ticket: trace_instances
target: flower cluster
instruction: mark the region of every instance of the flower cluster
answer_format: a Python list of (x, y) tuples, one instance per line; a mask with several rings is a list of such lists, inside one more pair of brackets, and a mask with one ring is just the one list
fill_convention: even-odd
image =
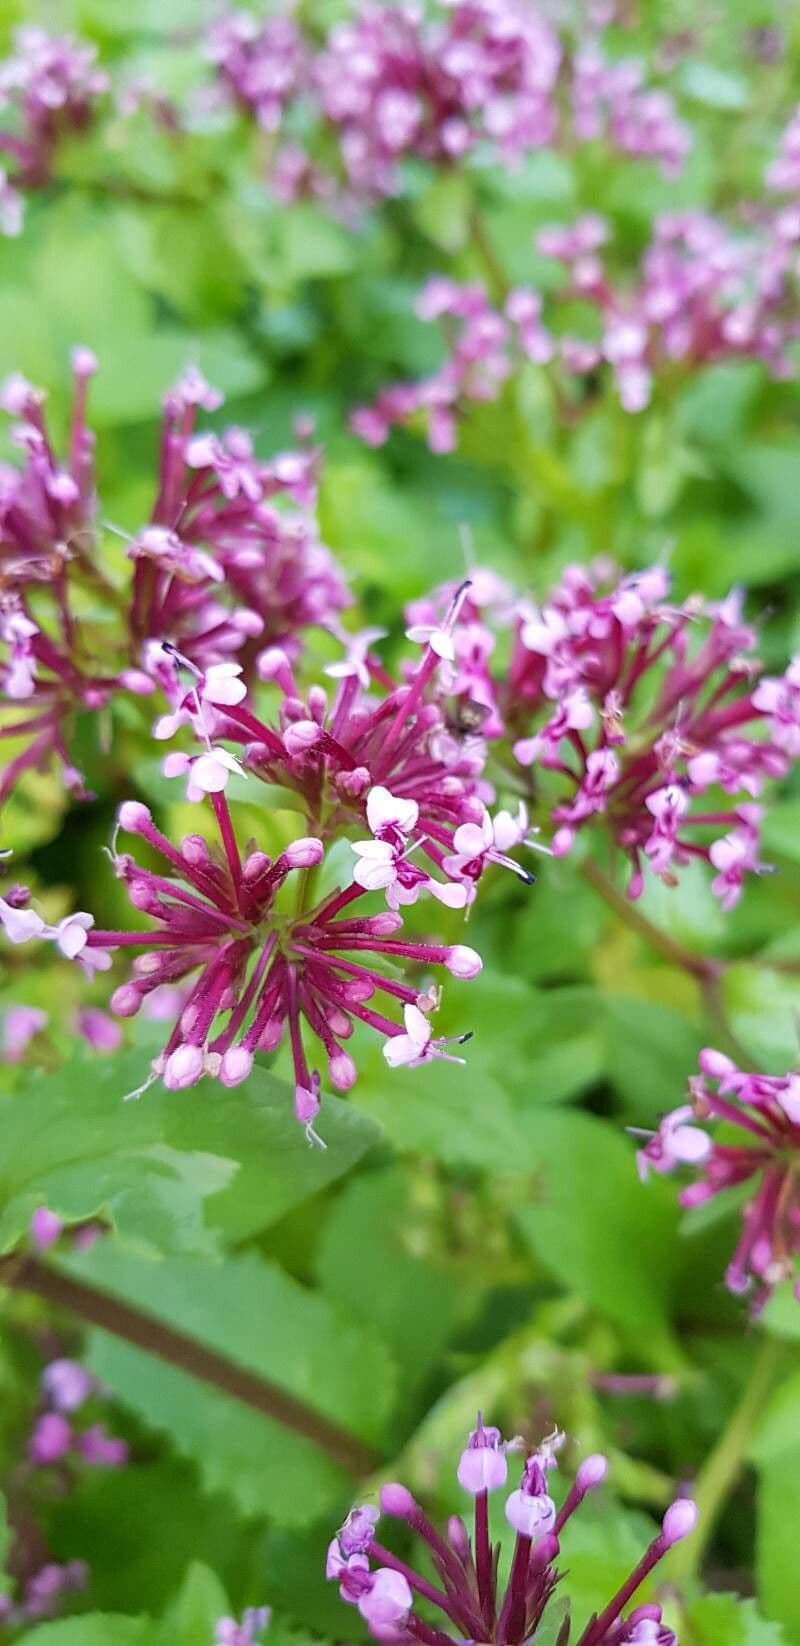
[[(397, 686), (369, 650), (372, 634), (355, 638), (345, 661), (328, 669), (339, 680), (332, 705), (319, 686), (301, 700), (289, 660), (276, 648), (261, 669), (284, 694), (276, 725), (261, 720), (244, 702), (238, 667), (212, 671), (191, 687), (177, 713), (166, 718), (168, 734), (188, 720), (209, 745), (201, 756), (168, 755), (167, 771), (188, 771), (190, 798), (210, 794), (221, 844), (214, 852), (201, 836), (189, 836), (178, 849), (157, 829), (147, 808), (133, 801), (120, 808), (119, 828), (144, 840), (160, 857), (169, 875), (142, 868), (129, 856), (115, 853), (115, 866), (135, 907), (158, 922), (155, 932), (92, 931), (88, 945), (103, 954), (133, 946), (150, 950), (134, 962), (133, 977), (112, 996), (112, 1010), (123, 1016), (134, 1015), (153, 990), (198, 976), (154, 1070), (169, 1087), (188, 1087), (208, 1073), (230, 1086), (248, 1077), (256, 1051), (274, 1049), (287, 1030), (294, 1063), (297, 1117), (310, 1128), (319, 1108), (320, 1077), (308, 1064), (302, 1025), (325, 1052), (331, 1084), (345, 1092), (356, 1080), (356, 1066), (345, 1045), (357, 1020), (381, 1033), (389, 1066), (415, 1065), (450, 1053), (433, 1034), (428, 1014), (438, 1005), (438, 990), (398, 981), (390, 969), (398, 962), (424, 969), (440, 966), (459, 978), (473, 978), (481, 968), (480, 957), (468, 946), (402, 940), (400, 907), (428, 894), (449, 908), (466, 909), (487, 863), (500, 862), (528, 881), (531, 876), (506, 853), (525, 838), (526, 816), (490, 818), (482, 797), (492, 792), (480, 782), (484, 744), (469, 748), (448, 732), (438, 673), (452, 670), (454, 628), (465, 591), (460, 590), (442, 623), (410, 630), (423, 646), (422, 659)], [(310, 829), (274, 858), (251, 846), (241, 852), (224, 790), (231, 768), (296, 791)], [(313, 882), (328, 843), (366, 824), (371, 838), (353, 841), (353, 883), (313, 903)], [(369, 1004), (377, 992), (402, 1006), (402, 1025)], [(363, 911), (363, 899), (383, 890), (389, 907), (379, 914)], [(210, 739), (241, 742), (241, 762)], [(300, 876), (292, 907), (291, 877)]]
[(108, 76), (98, 67), (96, 47), (69, 36), (55, 37), (34, 26), (17, 30), (12, 55), (0, 63), (0, 153), (8, 156), (8, 171), (0, 172), (0, 230), (6, 234), (18, 234), (22, 225), (22, 200), (17, 188), (35, 189), (49, 182), (57, 149), (62, 138), (84, 131), (94, 120), (99, 102), (108, 90)]
[(666, 91), (648, 87), (640, 62), (609, 62), (594, 31), (576, 53), (545, 11), (521, 0), (450, 0), (425, 8), (414, 3), (387, 5), (368, 0), (334, 25), (319, 47), (302, 35), (294, 22), (280, 17), (257, 22), (246, 13), (235, 13), (213, 27), (206, 52), (217, 71), (220, 92), (271, 132), (287, 133), (271, 159), (272, 180), (284, 197), (294, 179), (297, 192), (337, 193), (337, 175), (327, 176), (293, 135), (296, 128), (310, 134), (311, 150), (320, 144), (324, 162), (332, 143), (348, 195), (359, 199), (396, 193), (399, 185), (399, 162), (410, 155), (434, 166), (449, 167), (476, 149), (509, 166), (542, 146), (601, 140), (627, 154), (655, 159), (670, 177), (680, 170), (692, 142)]
[(308, 52), (297, 25), (290, 16), (274, 15), (260, 20), (249, 12), (234, 12), (222, 16), (212, 24), (205, 43), (206, 55), (215, 68), (219, 78), (221, 91), (243, 109), (253, 114), (261, 127), (270, 134), (279, 128), (288, 103), (296, 97), (306, 82), (308, 71)]
[[(796, 660), (782, 677), (760, 678), (754, 632), (743, 620), (739, 595), (713, 605), (692, 598), (679, 605), (669, 599), (669, 578), (663, 567), (621, 577), (605, 562), (587, 567), (571, 566), (540, 606), (484, 584), (493, 604), (488, 611), (471, 598), (456, 638), (455, 712), (478, 711), (487, 738), (507, 737), (521, 773), (530, 768), (530, 798), (550, 819), (552, 852), (565, 856), (584, 827), (601, 822), (630, 864), (629, 897), (640, 897), (647, 868), (672, 885), (680, 868), (692, 860), (707, 861), (715, 871), (713, 890), (727, 910), (738, 902), (746, 874), (764, 870), (757, 851), (764, 781), (783, 777), (800, 754), (800, 666)], [(511, 655), (502, 674), (492, 669), (496, 628), (511, 630)], [(429, 618), (436, 610), (435, 600), (423, 608)]]
[(102, 1421), (91, 1422), (92, 1404), (103, 1391), (93, 1377), (76, 1361), (62, 1357), (49, 1362), (41, 1376), (39, 1409), (27, 1444), (26, 1461), (20, 1470), (17, 1496), (24, 1495), (24, 1508), (12, 1554), (12, 1567), (18, 1575), (19, 1592), (16, 1598), (9, 1594), (0, 1595), (0, 1627), (17, 1627), (55, 1616), (65, 1596), (85, 1588), (89, 1572), (85, 1562), (76, 1559), (62, 1565), (45, 1557), (47, 1550), (36, 1520), (37, 1484), (45, 1479), (48, 1494), (68, 1494), (81, 1468), (121, 1468), (128, 1462), (128, 1444), (110, 1434)]
[(42, 1408), (36, 1420), (28, 1445), (29, 1462), (38, 1468), (60, 1466), (66, 1473), (79, 1462), (94, 1467), (123, 1467), (128, 1459), (127, 1443), (109, 1434), (105, 1424), (97, 1422), (85, 1426), (77, 1420), (84, 1417), (86, 1405), (100, 1390), (96, 1381), (78, 1362), (61, 1358), (50, 1362), (44, 1371), (41, 1380)]
[(347, 180), (361, 193), (391, 193), (395, 187), (397, 160), (411, 153), (433, 163), (451, 163), (465, 154), (484, 136), (508, 160), (552, 141), (556, 122), (554, 95), (561, 54), (557, 36), (541, 13), (521, 0), (455, 0), (426, 24), (420, 7), (364, 4), (351, 19), (335, 26), (313, 66), (313, 81), (323, 115), (339, 134)]
[(88, 1578), (87, 1564), (79, 1559), (63, 1563), (46, 1561), (30, 1574), (20, 1587), (21, 1591), (16, 1600), (9, 1594), (0, 1595), (0, 1626), (14, 1628), (52, 1618), (58, 1613), (64, 1598), (85, 1588)]
[[(444, 1532), (439, 1532), (405, 1486), (391, 1483), (380, 1490), (380, 1513), (405, 1524), (422, 1540), (441, 1586), (424, 1577), (377, 1540), (378, 1510), (370, 1506), (355, 1507), (328, 1549), (327, 1578), (338, 1583), (341, 1597), (360, 1611), (374, 1639), (441, 1646), (466, 1640), (509, 1644), (534, 1640), (542, 1624), (553, 1624), (554, 1594), (564, 1580), (557, 1566), (563, 1533), (588, 1492), (602, 1484), (609, 1465), (601, 1454), (585, 1459), (559, 1510), (547, 1488), (563, 1435), (551, 1435), (525, 1462), (520, 1484), (506, 1499), (504, 1515), (517, 1536), (504, 1591), (499, 1587), (498, 1548), (491, 1545), (488, 1494), (506, 1487), (509, 1450), (518, 1449), (522, 1442), (504, 1443), (498, 1429), (484, 1425), (480, 1417), (457, 1467), (459, 1486), (475, 1500), (472, 1538), (462, 1517), (452, 1515)], [(661, 1528), (626, 1581), (599, 1614), (590, 1619), (575, 1643), (582, 1646), (678, 1646), (674, 1633), (663, 1623), (660, 1605), (648, 1602), (623, 1615), (630, 1600), (670, 1548), (693, 1532), (698, 1511), (690, 1500), (677, 1499), (666, 1512)], [(569, 1610), (554, 1621), (559, 1644), (570, 1635)], [(441, 1616), (442, 1622), (431, 1623), (414, 1609), (417, 1597)]]
[(229, 1617), (220, 1619), (216, 1626), (215, 1635), (215, 1646), (257, 1646), (268, 1627), (271, 1619), (270, 1607), (263, 1606), (256, 1608), (246, 1608), (240, 1623)]
[(69, 745), (76, 715), (106, 709), (120, 693), (142, 698), (175, 681), (164, 643), (176, 645), (200, 668), (237, 656), (252, 669), (260, 646), (279, 641), (293, 654), (306, 627), (334, 625), (349, 596), (328, 551), (320, 541), (314, 515), (319, 455), (312, 448), (283, 453), (266, 463), (256, 457), (246, 432), (232, 428), (220, 437), (195, 430), (198, 409), (217, 410), (222, 398), (194, 369), (165, 397), (157, 491), (149, 523), (127, 544), (124, 578), (110, 565), (98, 516), (93, 459), (94, 440), (86, 421), (87, 386), (97, 362), (81, 348), (73, 356), (75, 386), (68, 456), (63, 464), (56, 455), (44, 415), (44, 396), (20, 377), (6, 382), (1, 405), (15, 418), (11, 438), (24, 454), (23, 467), (0, 470), (0, 690), (21, 715), (0, 722), (0, 738), (14, 739), (18, 750), (0, 775), (0, 803), (26, 771), (58, 762), (65, 785), (84, 798), (83, 776), (71, 759)]
[(662, 88), (648, 88), (642, 64), (634, 60), (608, 61), (598, 41), (592, 42), (575, 54), (571, 93), (573, 126), (576, 137), (583, 142), (603, 140), (620, 152), (657, 161), (665, 176), (674, 177), (680, 173), (692, 146), (691, 132), (677, 116), (672, 99)]
[[(758, 360), (777, 379), (791, 374), (790, 347), (800, 335), (797, 298), (800, 269), (800, 212), (788, 206), (748, 232), (733, 231), (720, 219), (698, 211), (662, 215), (655, 220), (653, 236), (632, 278), (626, 273), (617, 278), (601, 253), (612, 232), (606, 219), (589, 213), (568, 226), (555, 225), (542, 230), (536, 239), (539, 253), (563, 265), (563, 287), (547, 300), (533, 286), (514, 287), (499, 308), (480, 283), (462, 284), (437, 276), (424, 286), (416, 305), (420, 319), (442, 323), (447, 353), (443, 364), (429, 377), (384, 388), (373, 405), (356, 409), (351, 419), (351, 428), (372, 446), (383, 444), (392, 428), (422, 418), (431, 450), (440, 454), (457, 446), (458, 422), (470, 404), (495, 401), (506, 383), (526, 362), (548, 367), (562, 375), (574, 398), (577, 385), (593, 382), (600, 367), (610, 371), (623, 409), (640, 413), (651, 401), (654, 382), (685, 369), (744, 358)], [(562, 329), (561, 313), (577, 299), (596, 320), (584, 336)]]
[[(797, 1183), (800, 1160), (800, 1076), (794, 1073), (781, 1077), (741, 1072), (729, 1058), (712, 1048), (700, 1053), (700, 1074), (689, 1081), (689, 1101), (664, 1117), (656, 1134), (648, 1139), (638, 1154), (640, 1174), (645, 1181), (651, 1171), (666, 1174), (679, 1167), (693, 1167), (697, 1179), (680, 1193), (681, 1204), (688, 1208), (704, 1204), (725, 1190), (748, 1184), (753, 1192), (744, 1209), (742, 1234), (726, 1273), (726, 1283), (734, 1294), (753, 1293), (755, 1309), (759, 1309), (779, 1282), (797, 1277), (797, 1260), (800, 1255), (800, 1190)], [(722, 1138), (712, 1137), (706, 1128), (713, 1121), (723, 1122)], [(800, 1298), (800, 1280), (796, 1280), (796, 1295)]]

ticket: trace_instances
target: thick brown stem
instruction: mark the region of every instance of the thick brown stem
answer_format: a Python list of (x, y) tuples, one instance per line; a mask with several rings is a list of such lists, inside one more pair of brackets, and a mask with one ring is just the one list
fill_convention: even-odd
[(368, 1445), (263, 1377), (243, 1367), (223, 1355), (139, 1309), (91, 1285), (61, 1273), (33, 1257), (15, 1255), (0, 1259), (0, 1284), (37, 1295), (53, 1305), (72, 1311), (86, 1322), (158, 1357), (308, 1440), (349, 1473), (359, 1476), (372, 1472), (379, 1460)]

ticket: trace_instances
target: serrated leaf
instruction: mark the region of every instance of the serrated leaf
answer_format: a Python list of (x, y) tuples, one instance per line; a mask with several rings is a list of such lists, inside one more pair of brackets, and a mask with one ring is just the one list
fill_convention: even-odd
[(519, 1206), (514, 1218), (542, 1265), (573, 1290), (590, 1306), (637, 1333), (667, 1355), (670, 1351), (669, 1302), (673, 1278), (674, 1242), (678, 1213), (662, 1182), (644, 1186), (637, 1179), (632, 1144), (613, 1127), (585, 1114), (550, 1110), (526, 1113), (517, 1144), (517, 1165), (525, 1159), (530, 1175), (529, 1204)]
[[(346, 1313), (252, 1253), (215, 1264), (168, 1258), (155, 1265), (126, 1253), (113, 1241), (101, 1242), (89, 1252), (68, 1259), (68, 1270), (133, 1303), (271, 1381), (356, 1436), (373, 1443), (378, 1441), (394, 1395), (395, 1379), (392, 1359), (377, 1333), (348, 1319)], [(226, 1491), (245, 1515), (268, 1516), (287, 1526), (308, 1524), (346, 1490), (346, 1475), (316, 1446), (205, 1383), (115, 1339), (93, 1332), (87, 1360), (98, 1377), (149, 1424), (168, 1433), (179, 1452), (196, 1462), (207, 1489)]]
[(213, 1244), (213, 1230), (235, 1239), (265, 1227), (348, 1170), (377, 1137), (374, 1126), (362, 1113), (334, 1098), (325, 1100), (319, 1128), (327, 1149), (311, 1150), (294, 1118), (292, 1091), (260, 1067), (244, 1085), (227, 1092), (206, 1080), (189, 1096), (154, 1086), (134, 1103), (122, 1101), (145, 1077), (148, 1058), (142, 1053), (127, 1052), (113, 1057), (81, 1056), (54, 1076), (35, 1076), (12, 1097), (0, 1097), (0, 1122), (5, 1143), (0, 1168), (0, 1239), (7, 1248), (26, 1231), (34, 1207), (43, 1203), (70, 1221), (107, 1211), (121, 1234), (135, 1244), (156, 1251), (208, 1251)]

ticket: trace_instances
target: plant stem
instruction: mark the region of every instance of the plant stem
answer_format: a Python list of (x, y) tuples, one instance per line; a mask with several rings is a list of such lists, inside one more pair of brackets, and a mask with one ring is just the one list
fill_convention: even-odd
[(83, 1281), (72, 1278), (28, 1255), (0, 1258), (0, 1284), (37, 1295), (53, 1305), (73, 1311), (85, 1321), (153, 1355), (213, 1387), (310, 1442), (351, 1475), (363, 1476), (374, 1470), (379, 1460), (368, 1445), (268, 1380), (155, 1317)]
[(503, 303), (508, 296), (511, 288), (509, 280), (487, 233), (478, 206), (473, 206), (469, 219), (469, 234), (470, 244), (483, 267), (492, 299), (497, 303)]
[(627, 926), (638, 933), (654, 949), (675, 965), (688, 972), (702, 984), (716, 980), (720, 971), (719, 963), (694, 953), (687, 947), (658, 928), (621, 892), (593, 859), (587, 858), (581, 865), (581, 874)]
[(754, 1427), (772, 1383), (783, 1346), (779, 1340), (767, 1336), (755, 1357), (749, 1378), (740, 1401), (729, 1422), (706, 1459), (696, 1479), (693, 1494), (699, 1510), (698, 1526), (692, 1537), (677, 1546), (670, 1558), (669, 1580), (684, 1584), (696, 1576), (728, 1496), (742, 1469)]
[(658, 928), (621, 892), (593, 859), (587, 858), (580, 867), (582, 875), (627, 926), (643, 938), (650, 946), (670, 962), (690, 974), (698, 985), (703, 1005), (714, 1028), (717, 1047), (733, 1058), (741, 1069), (755, 1067), (753, 1056), (738, 1039), (728, 1024), (720, 985), (724, 969), (724, 963), (696, 954), (683, 944)]

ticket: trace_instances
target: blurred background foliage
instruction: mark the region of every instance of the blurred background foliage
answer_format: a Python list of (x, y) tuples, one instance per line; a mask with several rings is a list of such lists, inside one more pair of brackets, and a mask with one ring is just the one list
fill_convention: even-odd
[[(54, 1259), (65, 1270), (181, 1327), (291, 1391), (370, 1445), (378, 1478), (400, 1476), (441, 1508), (453, 1509), (452, 1463), (477, 1407), (532, 1439), (558, 1421), (576, 1457), (602, 1446), (614, 1460), (614, 1491), (576, 1527), (567, 1553), (573, 1591), (591, 1611), (641, 1550), (641, 1523), (702, 1465), (740, 1397), (761, 1338), (775, 1337), (782, 1368), (748, 1432), (745, 1463), (706, 1557), (705, 1581), (723, 1593), (671, 1602), (683, 1646), (766, 1646), (800, 1640), (796, 1539), (800, 1505), (800, 1317), (780, 1295), (756, 1327), (720, 1285), (736, 1211), (680, 1217), (671, 1185), (638, 1186), (626, 1126), (646, 1126), (678, 1102), (701, 1045), (715, 1042), (713, 1003), (597, 900), (573, 862), (544, 861), (534, 890), (503, 880), (476, 908), (469, 938), (487, 959), (480, 979), (449, 988), (442, 1027), (474, 1027), (468, 1065), (389, 1075), (377, 1048), (363, 1044), (357, 1097), (348, 1105), (326, 1098), (326, 1154), (310, 1153), (294, 1125), (279, 1063), (236, 1091), (148, 1092), (137, 1106), (115, 1101), (140, 1078), (157, 1025), (133, 1026), (125, 1052), (105, 1059), (73, 1046), (68, 1027), (81, 985), (44, 962), (37, 973), (10, 951), (0, 1006), (22, 999), (51, 1011), (50, 1073), (8, 1068), (2, 1101), (2, 1239), (10, 1250), (43, 1200), (67, 1220), (105, 1219), (114, 1233), (90, 1250)], [(568, 562), (606, 553), (630, 569), (667, 556), (679, 596), (743, 586), (772, 667), (798, 646), (800, 416), (796, 381), (774, 383), (751, 361), (660, 382), (650, 408), (633, 418), (606, 394), (574, 428), (560, 425), (546, 371), (518, 374), (496, 405), (471, 410), (457, 454), (436, 458), (409, 432), (373, 453), (347, 432), (347, 413), (388, 381), (425, 372), (438, 361), (436, 337), (413, 316), (413, 295), (430, 272), (485, 278), (485, 258), (471, 228), (478, 213), (492, 254), (511, 280), (547, 278), (531, 244), (538, 227), (591, 207), (611, 217), (622, 264), (635, 258), (659, 209), (725, 209), (758, 194), (765, 164), (800, 88), (800, 12), (788, 2), (663, 0), (624, 7), (614, 45), (652, 59), (670, 38), (682, 42), (669, 82), (696, 139), (680, 179), (600, 149), (537, 153), (512, 174), (487, 166), (437, 175), (410, 164), (398, 196), (345, 226), (314, 202), (276, 206), (260, 180), (259, 139), (243, 121), (176, 138), (142, 115), (109, 122), (60, 151), (56, 181), (30, 200), (24, 234), (0, 243), (0, 375), (19, 370), (48, 389), (57, 426), (66, 419), (69, 347), (83, 342), (101, 358), (90, 401), (109, 550), (150, 511), (160, 396), (192, 361), (227, 395), (216, 422), (249, 426), (263, 455), (291, 442), (294, 418), (313, 415), (325, 452), (320, 523), (367, 618), (399, 634), (403, 604), (462, 570), (465, 532), (478, 561), (541, 593)], [(56, 1646), (200, 1646), (225, 1608), (268, 1599), (277, 1613), (269, 1639), (349, 1638), (358, 1621), (323, 1584), (323, 1550), (356, 1485), (314, 1446), (136, 1348), (7, 1293), (0, 1351), (0, 1454), (12, 1490), (38, 1356), (55, 1343), (81, 1352), (112, 1392), (117, 1427), (133, 1444), (130, 1468), (85, 1477), (67, 1501), (42, 1501), (38, 1512), (56, 1559), (89, 1559), (88, 1617), (44, 1627), (29, 1638)], [(700, 869), (670, 892), (651, 882), (643, 906), (653, 923), (695, 951), (724, 958), (727, 1021), (754, 1061), (777, 1073), (796, 1060), (800, 983), (800, 793), (788, 791), (772, 808), (764, 837), (777, 874), (753, 883), (733, 916), (722, 916)], [(91, 722), (82, 731), (96, 804), (77, 810), (50, 776), (32, 780), (9, 807), (5, 829), (50, 917), (85, 906), (113, 925), (122, 895), (100, 857), (117, 803), (131, 792), (124, 724), (108, 759)], [(95, 41), (112, 73), (148, 79), (178, 100), (203, 80), (201, 0), (0, 0), (0, 48), (21, 22), (74, 30)], [(140, 755), (133, 780), (170, 828), (183, 826), (149, 753)], [(662, 1398), (618, 1392), (608, 1377), (658, 1373)], [(307, 0), (306, 23), (322, 31), (344, 6)], [(770, 30), (781, 39), (777, 58), (758, 48)]]

